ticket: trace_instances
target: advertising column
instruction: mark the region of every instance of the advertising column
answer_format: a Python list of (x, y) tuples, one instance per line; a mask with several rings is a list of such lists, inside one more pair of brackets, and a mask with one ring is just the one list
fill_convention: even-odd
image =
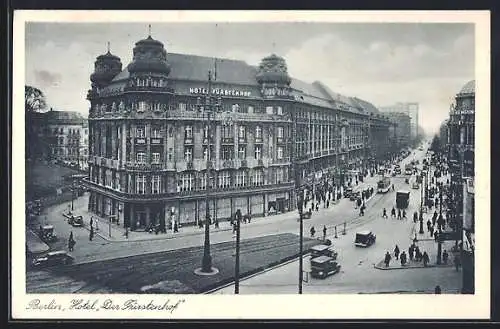
[(474, 294), (475, 290), (474, 281), (475, 275), (474, 258), (475, 246), (474, 199), (474, 178), (466, 178), (463, 185), (463, 244), (461, 261), (462, 259), (462, 294)]

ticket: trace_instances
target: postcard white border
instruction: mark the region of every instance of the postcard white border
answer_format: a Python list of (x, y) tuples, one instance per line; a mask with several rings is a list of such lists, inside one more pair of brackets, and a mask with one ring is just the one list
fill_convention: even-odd
[[(11, 278), (12, 300), (12, 315), (14, 319), (36, 318), (41, 319), (226, 319), (244, 318), (293, 319), (309, 318), (324, 319), (439, 319), (443, 318), (460, 319), (487, 319), (490, 315), (490, 104), (490, 11), (172, 11), (90, 11), (18, 10), (14, 12), (13, 37), (13, 77), (12, 178), (12, 269)], [(186, 300), (174, 313), (137, 311), (101, 311), (93, 313), (86, 311), (26, 311), (26, 305), (31, 299), (40, 298), (48, 303), (52, 298), (63, 304), (80, 295), (46, 295), (25, 294), (25, 287), (24, 236), (24, 119), (23, 100), (25, 72), (25, 22), (63, 22), (140, 22), (144, 23), (165, 22), (281, 22), (285, 21), (332, 22), (404, 22), (425, 23), (436, 22), (475, 23), (476, 97), (476, 162), (476, 250), (476, 295), (310, 295), (241, 295), (237, 296), (201, 295), (169, 295), (170, 300)], [(135, 297), (146, 303), (152, 298), (158, 302), (168, 297), (156, 295), (111, 295), (117, 301)], [(105, 300), (106, 295), (81, 295), (85, 298)]]

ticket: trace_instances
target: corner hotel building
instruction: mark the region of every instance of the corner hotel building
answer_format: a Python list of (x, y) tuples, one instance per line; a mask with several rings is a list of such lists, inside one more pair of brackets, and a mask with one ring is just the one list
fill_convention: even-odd
[[(123, 69), (120, 58), (108, 52), (97, 57), (87, 98), (90, 102), (89, 117), (89, 169), (86, 183), (90, 190), (88, 210), (103, 218), (116, 218), (127, 227), (137, 230), (164, 219), (168, 226), (173, 219), (182, 224), (192, 224), (204, 219), (207, 178), (207, 148), (210, 143), (212, 169), (210, 208), (212, 219), (226, 220), (238, 209), (253, 216), (262, 216), (296, 209), (293, 162), (297, 163), (297, 176), (304, 178), (310, 174), (338, 168), (360, 168), (367, 165), (368, 161), (387, 156), (392, 139), (388, 130), (394, 123), (383, 117), (373, 105), (357, 98), (349, 98), (333, 92), (319, 82), (306, 83), (288, 76), (285, 60), (273, 54), (263, 59), (258, 67), (236, 60), (167, 53), (162, 43), (149, 37), (134, 44), (132, 62)], [(199, 110), (200, 104), (206, 104), (208, 71), (217, 68), (211, 90), (214, 100), (222, 103), (222, 112), (213, 114), (209, 137), (207, 125), (207, 114)]]

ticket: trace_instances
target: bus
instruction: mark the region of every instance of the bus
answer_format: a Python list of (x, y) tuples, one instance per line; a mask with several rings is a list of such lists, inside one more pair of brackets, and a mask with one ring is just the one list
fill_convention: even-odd
[(391, 184), (390, 178), (388, 177), (383, 177), (377, 184), (377, 193), (385, 193), (389, 192)]

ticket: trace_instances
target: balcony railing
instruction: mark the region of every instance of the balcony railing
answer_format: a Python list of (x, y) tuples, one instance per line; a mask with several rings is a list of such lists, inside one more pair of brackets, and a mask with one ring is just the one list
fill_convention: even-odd
[(193, 138), (191, 137), (189, 138), (185, 138), (184, 140), (184, 144), (187, 145), (192, 145), (193, 143)]
[(134, 138), (134, 143), (137, 144), (146, 144), (147, 142), (147, 138), (143, 137), (138, 137)]
[(221, 138), (221, 144), (232, 144), (230, 145), (234, 144), (234, 138), (230, 137), (231, 138)]
[(246, 137), (239, 137), (238, 139), (238, 143), (241, 144), (246, 144), (247, 142), (247, 141)]
[(263, 143), (263, 141), (262, 137), (255, 137), (255, 144), (259, 144)]
[(152, 145), (156, 145), (163, 144), (163, 138), (154, 137), (156, 138), (152, 138), (151, 137), (150, 142)]
[[(111, 188), (100, 185), (87, 179), (83, 179), (83, 183), (93, 189), (102, 193), (109, 194), (130, 199), (140, 200), (172, 198), (198, 198), (206, 196), (206, 190), (202, 189), (177, 192), (167, 192), (155, 194), (143, 194), (131, 193), (115, 190)], [(280, 190), (293, 188), (294, 184), (293, 182), (286, 182), (278, 184), (272, 184), (253, 186), (232, 186), (221, 188), (216, 187), (211, 189), (210, 191), (221, 196), (230, 195), (237, 193), (251, 193), (255, 191), (261, 192), (274, 191), (280, 191)]]

